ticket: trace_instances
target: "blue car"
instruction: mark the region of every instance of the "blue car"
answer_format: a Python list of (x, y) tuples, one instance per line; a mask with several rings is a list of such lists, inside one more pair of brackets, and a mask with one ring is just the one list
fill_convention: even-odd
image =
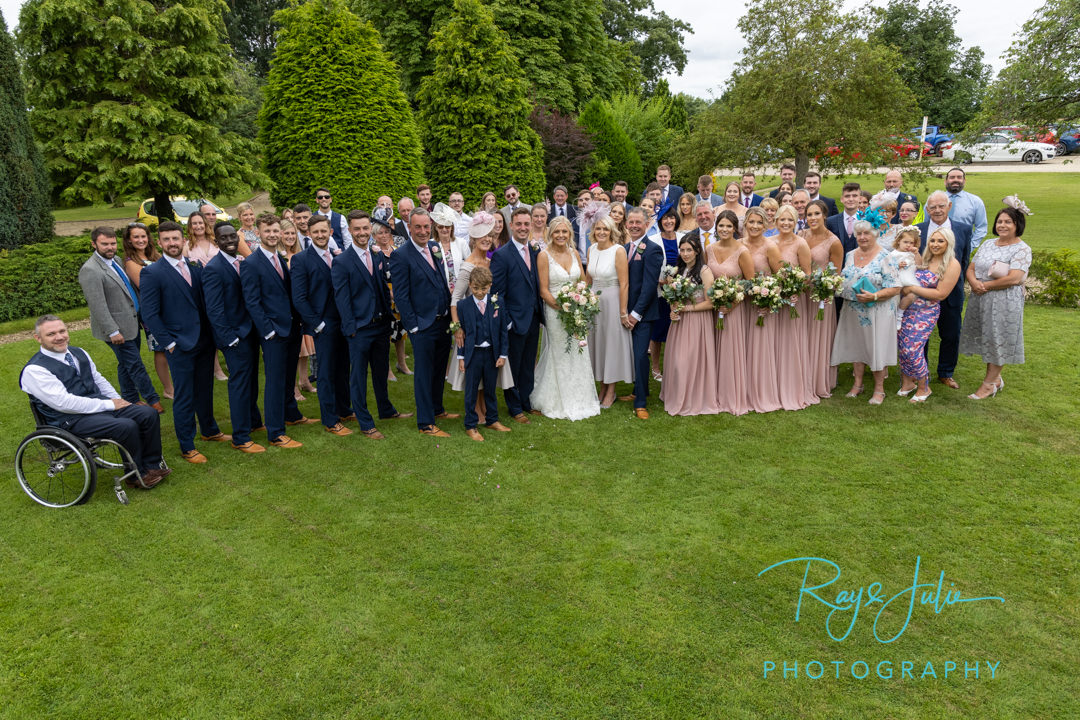
[[(941, 155), (943, 146), (952, 141), (953, 135), (946, 133), (943, 127), (936, 125), (927, 125), (925, 141), (931, 145), (933, 154)], [(917, 139), (922, 135), (922, 126), (910, 129), (910, 136)]]
[(1055, 142), (1056, 152), (1056, 156), (1062, 156), (1070, 153), (1077, 152), (1080, 147), (1080, 127), (1073, 127), (1056, 129), (1057, 139)]

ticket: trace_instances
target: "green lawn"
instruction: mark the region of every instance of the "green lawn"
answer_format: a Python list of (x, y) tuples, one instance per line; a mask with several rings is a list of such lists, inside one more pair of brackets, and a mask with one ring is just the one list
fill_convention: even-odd
[[(108, 203), (99, 204), (74, 208), (67, 208), (54, 210), (53, 214), (55, 222), (67, 222), (84, 221), (89, 222), (101, 220), (133, 219), (136, 215), (140, 204), (144, 198), (133, 197), (126, 200), (124, 206), (117, 208)], [(210, 198), (221, 207), (230, 207), (250, 199), (255, 191), (247, 190), (243, 192), (222, 198)]]
[[(381, 422), (387, 441), (332, 437), (313, 425), (294, 433), (305, 448), (247, 456), (202, 442), (211, 463), (200, 467), (182, 463), (167, 415), (163, 423), (166, 453), (176, 472), (161, 486), (121, 507), (105, 487), (85, 506), (59, 511), (40, 508), (20, 491), (11, 468), (17, 442), (31, 428), (25, 398), (14, 388), (33, 341), (0, 346), (1, 421), (9, 436), (0, 452), (8, 483), (0, 499), (0, 716), (7, 718), (697, 718), (1063, 718), (1080, 716), (1073, 678), (1080, 659), (1080, 575), (1077, 561), (1080, 463), (1076, 310), (1026, 308), (1027, 365), (1005, 369), (1008, 386), (999, 397), (978, 403), (963, 399), (983, 375), (978, 359), (963, 357), (956, 376), (963, 392), (936, 387), (932, 400), (919, 408), (895, 398), (895, 371), (882, 408), (838, 396), (802, 412), (670, 419), (653, 396), (651, 420), (636, 421), (625, 403), (579, 424), (543, 419), (477, 445), (465, 437), (459, 420), (444, 424), (453, 437), (439, 441), (420, 436), (411, 421)], [(972, 596), (1003, 596), (1007, 602), (916, 608), (910, 626), (897, 642), (881, 645), (872, 636), (873, 606), (864, 608), (848, 640), (827, 639), (822, 606), (808, 598), (795, 624), (799, 568), (757, 573), (777, 561), (804, 556), (830, 558), (843, 568), (831, 592), (882, 582), (889, 597), (911, 583), (916, 556), (921, 556), (921, 579)], [(104, 345), (82, 330), (73, 336), (111, 377), (115, 363)], [(947, 662), (983, 662), (980, 680), (941, 676)], [(765, 661), (799, 663), (800, 678), (762, 677)], [(398, 408), (413, 411), (411, 382), (391, 385)], [(804, 664), (817, 659), (828, 671), (820, 681), (804, 677)], [(218, 415), (228, 429), (224, 383), (215, 383)], [(857, 660), (869, 663), (870, 678), (854, 680), (846, 668)], [(875, 664), (894, 662), (893, 680), (876, 679)], [(900, 678), (902, 661), (913, 661), (916, 679)], [(461, 411), (461, 394), (447, 392), (449, 410)], [(843, 679), (832, 678), (832, 661), (845, 661)], [(918, 679), (928, 660), (939, 678)], [(891, 610), (886, 617), (893, 628), (905, 613)], [(316, 415), (317, 401), (309, 396), (302, 409)], [(990, 681), (984, 661), (1001, 663)]]

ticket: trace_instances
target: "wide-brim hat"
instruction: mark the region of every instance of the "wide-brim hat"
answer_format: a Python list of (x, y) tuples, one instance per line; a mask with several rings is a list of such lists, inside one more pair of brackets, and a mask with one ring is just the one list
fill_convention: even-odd
[(485, 211), (479, 211), (473, 216), (469, 230), (469, 237), (476, 238), (484, 237), (490, 234), (494, 227), (496, 222), (493, 215)]
[(429, 214), (433, 223), (437, 225), (448, 226), (452, 227), (455, 223), (455, 215), (452, 209), (446, 205), (440, 202), (435, 205), (433, 210)]
[(371, 220), (373, 225), (381, 226), (392, 232), (392, 229), (388, 222), (380, 218), (371, 217)]

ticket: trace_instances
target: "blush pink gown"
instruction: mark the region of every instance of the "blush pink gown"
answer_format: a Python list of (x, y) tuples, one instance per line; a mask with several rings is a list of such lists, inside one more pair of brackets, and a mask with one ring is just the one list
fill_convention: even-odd
[[(784, 307), (771, 318), (778, 327), (776, 341), (778, 383), (781, 406), (786, 410), (798, 410), (818, 403), (819, 399), (812, 389), (809, 372), (807, 326), (804, 318), (805, 304), (801, 294), (796, 301), (795, 307), (799, 314), (799, 318), (792, 318), (788, 307)], [(781, 261), (798, 266), (797, 248), (796, 244), (781, 248)]]
[[(776, 337), (778, 326), (778, 314), (767, 314), (764, 319), (764, 326), (756, 325), (759, 310), (755, 307), (748, 307), (746, 340), (747, 350), (747, 400), (749, 405), (755, 412), (763, 413), (781, 409), (777, 367)], [(756, 272), (772, 275), (764, 245), (757, 252), (751, 251)]]
[[(747, 355), (747, 333), (751, 328), (748, 319), (752, 309), (747, 301), (735, 306), (725, 317), (723, 330), (716, 330), (716, 339), (718, 364), (717, 403), (719, 411), (739, 415), (747, 413), (751, 408), (748, 396)], [(722, 263), (718, 263), (710, 252), (708, 265), (715, 277), (743, 278), (739, 262), (740, 255), (749, 252), (742, 246)]]
[[(664, 403), (665, 411), (671, 415), (688, 415), (717, 414), (719, 410), (717, 403), (717, 383), (718, 375), (715, 334), (715, 313), (710, 309), (702, 311), (685, 311), (680, 314), (680, 320), (671, 322), (665, 347), (663, 377), (660, 398)], [(704, 288), (695, 295), (694, 303), (702, 302), (705, 298)]]
[[(837, 383), (837, 374), (836, 367), (830, 364), (830, 356), (837, 325), (837, 318), (834, 303), (826, 303), (824, 309), (824, 318), (820, 321), (816, 319), (819, 304), (812, 300), (807, 292), (808, 322), (808, 348), (810, 380), (814, 393), (819, 397), (826, 398), (830, 396)], [(812, 269), (825, 268), (829, 263), (829, 242), (825, 242), (811, 248)]]

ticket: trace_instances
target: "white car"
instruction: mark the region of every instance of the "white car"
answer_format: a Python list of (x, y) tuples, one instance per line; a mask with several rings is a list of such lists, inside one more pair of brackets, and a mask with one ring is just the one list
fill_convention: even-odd
[(1047, 143), (1018, 140), (1005, 134), (992, 133), (980, 135), (973, 143), (952, 142), (943, 149), (942, 156), (948, 160), (997, 162), (1020, 161), (1032, 164), (1055, 157), (1055, 146)]

